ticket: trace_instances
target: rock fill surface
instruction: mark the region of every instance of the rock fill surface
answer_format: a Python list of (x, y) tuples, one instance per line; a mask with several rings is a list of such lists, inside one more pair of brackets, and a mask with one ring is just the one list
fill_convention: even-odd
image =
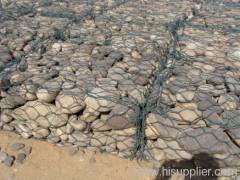
[(226, 0), (220, 2), (159, 0), (148, 0), (138, 1), (130, 0), (118, 1), (110, 0), (83, 2), (75, 0), (58, 2), (50, 0), (34, 1), (11, 1), (2, 1), (0, 8), (0, 129), (15, 132), (26, 138), (33, 137), (63, 146), (83, 147), (117, 154), (122, 157), (143, 157), (160, 161), (192, 159), (197, 154), (206, 153), (212, 156), (223, 167), (240, 165), (240, 115), (239, 101), (240, 91), (240, 22), (238, 18), (240, 11), (236, 1)]

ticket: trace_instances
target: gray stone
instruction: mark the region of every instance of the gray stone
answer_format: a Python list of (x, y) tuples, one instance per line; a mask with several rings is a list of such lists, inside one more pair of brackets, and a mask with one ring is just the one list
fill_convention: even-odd
[(107, 131), (112, 129), (106, 122), (106, 120), (97, 119), (97, 121), (96, 119), (93, 123), (92, 121), (91, 128), (95, 131)]
[(201, 100), (203, 101), (199, 101), (197, 104), (198, 108), (198, 110), (202, 111), (206, 110), (212, 106), (213, 106), (213, 102), (212, 104), (211, 100)]
[(237, 95), (239, 96), (240, 94), (240, 84), (227, 84), (227, 86), (231, 92), (233, 92)]
[(169, 91), (173, 94), (175, 94), (182, 88), (174, 85), (169, 85), (168, 87)]
[(234, 51), (232, 55), (239, 60), (240, 60), (240, 50), (235, 50), (237, 51)]
[(26, 158), (27, 157), (26, 154), (22, 153), (18, 153), (20, 154), (17, 154), (16, 158), (16, 162), (20, 163), (24, 163), (23, 162)]
[(178, 77), (172, 81), (171, 80), (171, 84), (178, 87), (182, 89), (184, 88), (184, 89), (189, 86), (189, 82), (188, 78), (187, 78), (183, 76), (184, 77)]
[(8, 123), (12, 121), (13, 119), (11, 115), (12, 111), (8, 109), (4, 109), (1, 113), (0, 116), (0, 120), (6, 123)]
[(224, 83), (224, 78), (220, 77), (222, 76), (216, 75), (212, 75), (208, 77), (207, 78), (207, 82), (210, 84), (216, 85), (220, 85)]
[(240, 122), (240, 110), (235, 110), (237, 111), (225, 111), (222, 113), (222, 117), (223, 117), (225, 123), (224, 124), (226, 128), (229, 127), (227, 128), (232, 129), (234, 127), (238, 127), (238, 126)]
[(136, 142), (135, 138), (134, 137), (118, 136), (116, 138), (117, 149), (118, 147), (119, 151), (124, 152), (122, 153), (126, 153), (127, 150), (133, 150), (131, 149), (135, 146)]
[(6, 152), (0, 151), (0, 162), (4, 162), (8, 155)]
[(133, 127), (135, 124), (137, 116), (136, 118), (136, 113), (133, 109), (129, 108), (126, 106), (120, 105), (116, 105), (111, 112), (110, 112), (108, 120), (107, 118), (107, 123), (111, 128), (116, 129), (125, 129), (131, 127)]
[(195, 93), (196, 92), (184, 89), (182, 89), (178, 91), (176, 95), (176, 97), (177, 101), (185, 103), (183, 102), (191, 102), (193, 100)]
[(10, 131), (14, 131), (15, 128), (14, 127), (7, 124), (4, 124), (3, 126), (3, 130)]
[(74, 120), (70, 121), (69, 120), (69, 124), (76, 130), (82, 131), (87, 127), (87, 123), (79, 118), (75, 120), (76, 119), (71, 118)]
[(90, 141), (90, 145), (94, 147), (98, 147), (100, 148), (106, 145), (107, 139), (109, 135), (107, 133), (101, 132), (94, 132), (93, 136), (92, 136)]
[(138, 103), (143, 104), (145, 100), (145, 97), (144, 97), (146, 93), (146, 90), (144, 88), (140, 88), (143, 86), (140, 86), (132, 90), (128, 91), (128, 97), (134, 102)]
[(63, 114), (56, 114), (52, 113), (52, 114), (47, 115), (47, 119), (48, 119), (52, 126), (57, 128), (58, 127), (64, 126), (67, 122), (68, 120), (68, 116)]
[(105, 89), (98, 88), (94, 88), (87, 96), (85, 100), (86, 105), (92, 109), (93, 109), (100, 112), (108, 112), (116, 105), (115, 100), (116, 102), (118, 98), (113, 92), (104, 90)]
[(17, 151), (24, 148), (25, 146), (25, 144), (21, 143), (12, 143), (14, 144), (10, 144), (12, 145), (10, 146), (13, 151)]
[(215, 112), (220, 115), (223, 111), (223, 110), (220, 106), (216, 105), (214, 106), (212, 106), (208, 109), (210, 110), (214, 112)]
[(23, 99), (19, 96), (7, 96), (7, 97), (0, 100), (0, 107), (3, 109), (12, 109), (16, 107), (17, 106), (21, 105), (25, 103), (25, 100)]
[(50, 131), (47, 129), (39, 128), (37, 129), (33, 132), (32, 133), (35, 138), (40, 138), (38, 139), (45, 138), (50, 134)]
[(31, 155), (32, 149), (32, 147), (30, 146), (25, 147), (23, 150), (22, 150), (25, 155), (26, 153), (27, 157), (30, 153)]
[(65, 90), (66, 90), (74, 88), (75, 84), (76, 83), (69, 81), (67, 81), (62, 84), (62, 89)]
[(89, 145), (90, 139), (89, 135), (79, 132), (74, 132), (72, 135), (72, 136), (75, 140), (76, 141), (85, 145), (86, 147), (88, 143)]
[(239, 81), (233, 78), (229, 77), (227, 78), (226, 79), (226, 84), (230, 91), (235, 93), (236, 95), (240, 95), (240, 85)]
[(212, 95), (215, 97), (218, 97), (225, 94), (227, 91), (228, 90), (224, 89), (219, 90), (217, 89), (212, 91)]
[(208, 100), (208, 101), (213, 99), (212, 95), (206, 92), (196, 92), (195, 98), (193, 98), (197, 101), (201, 101)]
[(206, 84), (204, 85), (200, 85), (198, 88), (198, 90), (205, 92), (211, 92), (216, 89), (214, 87), (212, 84)]
[(7, 156), (4, 161), (4, 163), (3, 161), (4, 165), (8, 166), (9, 167), (13, 165), (14, 161), (14, 157), (12, 156)]
[(217, 126), (224, 127), (224, 123), (225, 124), (222, 118), (215, 112), (210, 110), (207, 110), (203, 112), (203, 117), (206, 121), (207, 125), (212, 126)]
[(233, 128), (228, 131), (230, 136), (232, 136), (230, 137), (234, 139), (236, 143), (238, 143), (239, 146), (240, 144), (240, 129), (238, 128)]
[(38, 122), (44, 126), (42, 127), (47, 127), (49, 126), (49, 122), (53, 127), (58, 127), (62, 126), (66, 124), (68, 120), (68, 115), (66, 114), (58, 114), (58, 110), (55, 106), (51, 104), (38, 101), (28, 101), (25, 105), (18, 108), (14, 110), (12, 115), (16, 120), (23, 121), (31, 120), (34, 121), (40, 121)]
[(62, 91), (56, 98), (56, 107), (64, 113), (69, 114), (71, 114), (76, 113), (80, 111), (85, 107), (84, 98), (84, 93), (80, 89), (74, 88), (76, 89), (66, 90)]
[(173, 120), (181, 121), (186, 123), (190, 122), (193, 123), (193, 122), (201, 117), (201, 110), (200, 112), (197, 108), (197, 104), (193, 103), (182, 103), (180, 104), (174, 108), (171, 109), (168, 113), (169, 117), (175, 119)]
[(47, 102), (51, 102), (55, 99), (61, 88), (62, 84), (62, 82), (55, 79), (52, 80), (47, 82), (46, 82), (40, 87), (39, 87), (37, 92), (36, 93), (37, 98), (42, 101)]
[(237, 96), (228, 94), (223, 94), (225, 95), (221, 95), (218, 100), (218, 102), (223, 109), (231, 111), (231, 110), (235, 110), (238, 106), (239, 102), (239, 100)]
[(144, 75), (133, 75), (132, 78), (134, 83), (140, 85), (140, 86), (144, 86), (149, 83), (149, 78)]
[(145, 133), (147, 138), (150, 139), (157, 139), (158, 137), (172, 139), (176, 139), (178, 135), (181, 131), (181, 128), (180, 128), (175, 120), (172, 120), (168, 118), (165, 118), (159, 115), (159, 114), (149, 113), (146, 120), (146, 128)]

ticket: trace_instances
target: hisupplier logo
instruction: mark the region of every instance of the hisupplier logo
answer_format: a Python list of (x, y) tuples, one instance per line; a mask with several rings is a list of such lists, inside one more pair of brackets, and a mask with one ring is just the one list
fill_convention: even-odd
[(193, 177), (197, 177), (217, 176), (215, 177), (222, 176), (226, 176), (237, 177), (239, 171), (238, 169), (230, 168), (218, 168), (216, 169), (196, 167), (197, 168), (183, 169), (176, 169), (169, 167), (161, 167), (158, 175), (165, 177), (164, 176), (170, 177), (168, 176), (178, 175), (180, 174), (190, 178)]

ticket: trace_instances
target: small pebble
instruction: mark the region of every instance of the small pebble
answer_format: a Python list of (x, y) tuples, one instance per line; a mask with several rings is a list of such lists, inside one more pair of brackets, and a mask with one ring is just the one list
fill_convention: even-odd
[(4, 162), (4, 161), (7, 157), (8, 156), (7, 153), (3, 152), (0, 152), (0, 162)]
[(25, 145), (21, 143), (14, 143), (10, 146), (11, 148), (11, 150), (16, 151), (17, 151), (25, 147)]
[(28, 146), (23, 149), (23, 153), (27, 155), (27, 157), (30, 153), (31, 155), (32, 149), (32, 147), (30, 146)]
[(3, 161), (4, 165), (8, 166), (8, 167), (12, 166), (14, 161), (14, 157), (12, 156), (7, 156), (4, 161), (4, 163)]
[(16, 162), (20, 163), (24, 163), (23, 162), (26, 158), (26, 154), (22, 153), (19, 153), (16, 158)]

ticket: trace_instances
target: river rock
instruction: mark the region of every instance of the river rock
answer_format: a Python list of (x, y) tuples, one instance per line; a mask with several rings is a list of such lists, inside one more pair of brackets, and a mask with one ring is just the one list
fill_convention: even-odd
[(84, 121), (80, 119), (82, 118), (77, 118), (77, 116), (73, 115), (73, 116), (69, 118), (69, 124), (76, 130), (82, 131), (87, 127), (87, 123)]
[(21, 165), (26, 158), (26, 154), (22, 153), (18, 153), (20, 154), (17, 154), (16, 158), (16, 162), (19, 163), (21, 163)]
[(117, 104), (112, 110), (109, 115), (109, 118), (107, 119), (107, 123), (111, 128), (116, 129), (125, 129), (131, 127), (135, 125), (137, 116), (136, 112), (134, 112), (134, 109), (132, 109), (126, 106)]
[(106, 145), (107, 140), (108, 136), (108, 134), (103, 132), (94, 132), (93, 136), (92, 136), (90, 141), (90, 145), (94, 147), (100, 147), (100, 148)]
[(58, 109), (54, 105), (37, 101), (30, 101), (25, 104), (25, 105), (18, 108), (13, 111), (13, 114), (12, 114), (15, 119), (21, 121), (25, 121), (30, 120), (38, 122), (45, 128), (50, 126), (57, 127), (62, 126), (67, 123), (68, 118), (67, 114), (60, 114), (58, 113)]
[(94, 88), (87, 96), (85, 100), (86, 105), (92, 109), (93, 109), (100, 112), (107, 112), (111, 110), (116, 104), (118, 97), (117, 95), (112, 92), (104, 90), (100, 88)]
[(207, 77), (207, 82), (210, 84), (216, 85), (220, 85), (224, 83), (224, 78), (218, 75), (219, 76), (210, 75), (212, 76)]
[(13, 165), (14, 161), (14, 157), (12, 156), (10, 156), (8, 155), (3, 162), (4, 164), (5, 165), (9, 167)]
[(20, 93), (21, 97), (28, 101), (32, 101), (37, 99), (36, 93), (37, 91), (38, 86), (31, 81), (29, 81), (25, 83), (20, 86)]
[(176, 138), (179, 133), (181, 132), (181, 128), (177, 126), (177, 125), (176, 121), (168, 119), (163, 117), (158, 114), (151, 113), (147, 115), (146, 122), (146, 128), (145, 133), (147, 138), (150, 139), (157, 139), (158, 137), (163, 138)]
[(12, 149), (10, 150), (17, 151), (24, 148), (25, 146), (25, 144), (21, 143), (14, 143), (12, 144), (11, 144), (10, 148)]
[(13, 119), (11, 115), (12, 111), (13, 110), (8, 109), (5, 109), (1, 112), (0, 116), (0, 120), (5, 123), (8, 123), (12, 121)]
[(60, 81), (55, 80), (51, 80), (51, 81), (46, 82), (40, 87), (38, 89), (36, 93), (36, 95), (38, 98), (40, 100), (44, 102), (51, 102), (56, 99), (55, 98), (59, 92), (61, 88), (62, 82)]
[(1, 99), (0, 102), (0, 107), (3, 109), (12, 109), (18, 106), (23, 105), (26, 101), (20, 96), (11, 95), (7, 95), (6, 97)]
[(183, 102), (189, 102), (193, 100), (195, 92), (193, 91), (191, 91), (182, 89), (178, 91), (176, 95), (176, 97), (177, 101), (185, 103)]
[(240, 58), (240, 50), (237, 50), (233, 52), (233, 56), (239, 60)]
[(218, 104), (220, 104), (220, 106), (224, 109), (229, 111), (234, 110), (238, 107), (239, 102), (239, 98), (236, 96), (235, 95), (225, 94), (226, 95), (221, 95), (218, 100)]
[(80, 119), (86, 122), (92, 122), (98, 118), (100, 114), (100, 112), (93, 109), (89, 107), (87, 107), (83, 112), (83, 113), (80, 117)]
[(38, 139), (46, 138), (50, 133), (51, 132), (47, 129), (40, 128), (38, 129), (33, 132), (32, 133), (35, 138), (40, 138)]
[(118, 149), (120, 149), (118, 150), (122, 152), (122, 150), (124, 154), (125, 152), (123, 151), (132, 150), (134, 147), (136, 142), (135, 138), (131, 137), (121, 136), (117, 136), (115, 140), (116, 140), (117, 146)]
[(192, 122), (200, 118), (201, 116), (201, 110), (200, 112), (197, 108), (197, 104), (193, 103), (185, 103), (181, 104), (172, 109), (171, 110), (168, 114), (169, 116), (170, 117), (178, 121), (180, 121), (184, 122), (184, 121), (188, 122)]
[(107, 131), (113, 129), (106, 123), (106, 119), (105, 121), (100, 119), (95, 120), (93, 123), (92, 121), (91, 128), (94, 129), (92, 130), (97, 132), (100, 131)]
[(56, 107), (64, 113), (71, 114), (76, 113), (82, 110), (85, 106), (84, 100), (84, 96), (83, 92), (79, 89), (76, 88), (76, 89), (62, 91), (56, 98)]
[(4, 162), (8, 155), (6, 152), (0, 151), (0, 162)]

